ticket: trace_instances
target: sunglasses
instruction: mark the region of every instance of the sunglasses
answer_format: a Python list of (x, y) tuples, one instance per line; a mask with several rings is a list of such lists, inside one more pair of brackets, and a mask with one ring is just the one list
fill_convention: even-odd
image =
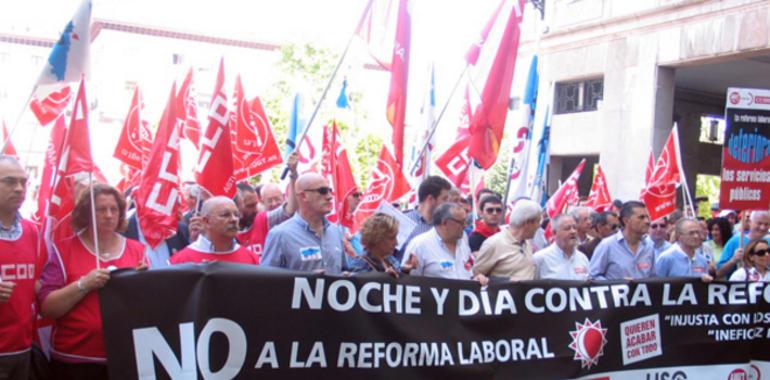
[(613, 231), (618, 229), (621, 226), (618, 224), (609, 224), (609, 226)]
[(661, 228), (666, 228), (666, 225), (664, 224), (656, 224), (654, 223), (650, 225), (650, 228), (654, 229)]
[(362, 193), (358, 192), (351, 194), (353, 197), (358, 198), (362, 196)]
[(761, 250), (757, 250), (750, 253), (750, 255), (762, 257), (769, 253), (770, 251), (770, 250), (766, 249), (759, 249)]
[(502, 208), (500, 207), (496, 207), (498, 208), (490, 208), (484, 209), (485, 214), (486, 213), (491, 213), (489, 214), (496, 213), (502, 213)]
[(334, 190), (330, 187), (318, 187), (320, 188), (310, 189), (306, 189), (302, 191), (309, 192), (316, 192), (320, 194), (321, 195), (334, 194)]

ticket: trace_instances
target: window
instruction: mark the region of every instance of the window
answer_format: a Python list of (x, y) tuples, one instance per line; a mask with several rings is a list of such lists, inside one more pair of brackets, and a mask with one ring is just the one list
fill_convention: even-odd
[(603, 78), (578, 81), (557, 83), (555, 88), (556, 104), (555, 114), (562, 114), (579, 112), (594, 111), (598, 109), (599, 103), (603, 98)]
[(700, 127), (699, 142), (719, 145), (723, 145), (724, 141), (725, 127), (725, 123), (723, 118), (719, 116), (705, 115), (700, 117)]

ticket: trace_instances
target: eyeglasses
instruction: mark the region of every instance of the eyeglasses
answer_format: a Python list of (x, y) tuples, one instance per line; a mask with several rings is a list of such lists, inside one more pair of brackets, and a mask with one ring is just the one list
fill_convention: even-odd
[(751, 252), (750, 251), (750, 255), (762, 257), (769, 253), (770, 253), (770, 250), (766, 249), (762, 249)]
[(460, 220), (452, 218), (448, 218), (447, 220), (453, 221), (459, 224), (464, 226), (467, 223), (463, 220)]
[(621, 226), (618, 224), (610, 224), (608, 225), (613, 231), (618, 229)]
[(356, 192), (350, 195), (356, 198), (358, 198), (362, 196), (362, 193), (358, 192)]
[(491, 214), (494, 213), (502, 213), (502, 209), (501, 207), (498, 207), (494, 208), (490, 208), (484, 209), (484, 212), (487, 213)]
[(330, 187), (318, 187), (320, 188), (312, 189), (306, 189), (302, 191), (307, 192), (316, 192), (320, 194), (321, 195), (334, 194), (334, 190)]
[(652, 223), (654, 224), (650, 224), (650, 228), (654, 229), (661, 228), (666, 228), (666, 225), (664, 224), (658, 224)]
[(28, 179), (24, 177), (2, 177), (4, 178), (0, 178), (0, 183), (7, 186), (12, 187), (17, 186), (15, 185), (19, 184), (23, 187), (26, 187), (28, 183)]

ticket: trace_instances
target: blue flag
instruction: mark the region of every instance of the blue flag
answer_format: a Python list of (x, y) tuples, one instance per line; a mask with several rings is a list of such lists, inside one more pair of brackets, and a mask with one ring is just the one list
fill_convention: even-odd
[(349, 100), (347, 95), (346, 92), (347, 84), (347, 80), (345, 79), (342, 83), (342, 87), (339, 95), (337, 99), (336, 104), (338, 108), (350, 108)]
[(288, 132), (286, 140), (285, 155), (286, 157), (293, 152), (298, 143), (297, 139), (301, 136), (305, 126), (305, 120), (301, 118), (301, 111), (303, 100), (302, 96), (298, 93), (294, 97), (291, 112)]

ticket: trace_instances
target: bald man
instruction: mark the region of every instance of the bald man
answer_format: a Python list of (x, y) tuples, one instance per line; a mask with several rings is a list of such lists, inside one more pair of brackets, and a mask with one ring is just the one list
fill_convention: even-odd
[(269, 231), (267, 237), (263, 259), (261, 265), (284, 268), (292, 270), (307, 272), (314, 271), (323, 271), (328, 274), (340, 274), (346, 267), (346, 263), (343, 245), (344, 234), (341, 228), (327, 221), (326, 215), (332, 211), (333, 205), (333, 190), (326, 179), (318, 173), (305, 173), (296, 180), (295, 191), (297, 199), (298, 210), (295, 216)]
[(201, 215), (203, 223), (203, 230), (195, 242), (171, 257), (169, 261), (172, 265), (184, 263), (201, 263), (215, 261), (224, 261), (243, 264), (259, 265), (259, 258), (246, 248), (239, 245), (235, 238), (237, 233), (240, 214), (237, 207), (232, 199), (221, 196), (217, 196), (208, 199), (202, 204)]

